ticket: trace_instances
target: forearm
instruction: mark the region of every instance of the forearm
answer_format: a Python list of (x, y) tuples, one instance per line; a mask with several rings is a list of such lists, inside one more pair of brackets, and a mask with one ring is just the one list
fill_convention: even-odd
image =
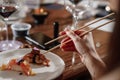
[(106, 71), (106, 66), (105, 65), (101, 60), (97, 59), (90, 54), (92, 53), (86, 53), (82, 54), (82, 61), (83, 63), (87, 68), (91, 75), (93, 79), (97, 79), (103, 75)]

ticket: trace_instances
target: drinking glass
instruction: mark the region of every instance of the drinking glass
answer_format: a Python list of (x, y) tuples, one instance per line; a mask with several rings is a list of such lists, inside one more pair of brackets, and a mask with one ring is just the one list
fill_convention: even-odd
[(6, 44), (4, 44), (7, 40), (7, 35), (6, 37), (7, 33), (7, 27), (4, 21), (0, 19), (0, 51), (2, 51), (6, 46)]
[(72, 14), (73, 18), (73, 23), (71, 27), (72, 30), (78, 29), (78, 21), (85, 19), (87, 19), (92, 16), (92, 12), (90, 11), (92, 8), (91, 4), (92, 5), (91, 3), (93, 2), (90, 0), (64, 0), (64, 5), (66, 10)]
[[(6, 24), (7, 27), (7, 22), (9, 21), (8, 18), (10, 16), (15, 12), (18, 10), (19, 10), (20, 5), (20, 1), (22, 0), (0, 0), (0, 13), (1, 17), (5, 20)], [(4, 30), (6, 31), (6, 40), (1, 42), (3, 43), (1, 44), (4, 44), (4, 46), (2, 46), (1, 51), (12, 49), (15, 49), (20, 47), (22, 43), (18, 41), (13, 40), (9, 40), (8, 37), (8, 30)], [(5, 29), (7, 29), (6, 27)]]
[[(68, 12), (70, 12), (72, 15), (73, 16), (73, 24), (71, 26), (69, 25), (69, 27), (66, 27), (72, 30), (75, 30), (78, 29), (79, 27), (78, 27), (78, 20), (84, 19), (90, 17), (90, 14), (88, 14), (88, 12), (87, 12), (89, 7), (90, 7), (90, 4), (89, 3), (91, 2), (89, 0), (87, 0), (87, 2), (86, 5), (83, 5), (82, 3), (84, 0), (64, 0), (64, 6), (65, 6), (65, 8)], [(72, 66), (75, 63), (75, 55), (76, 55), (76, 52), (73, 52), (73, 57), (72, 57)], [(87, 13), (87, 14), (86, 13)], [(89, 16), (88, 16), (89, 15)]]

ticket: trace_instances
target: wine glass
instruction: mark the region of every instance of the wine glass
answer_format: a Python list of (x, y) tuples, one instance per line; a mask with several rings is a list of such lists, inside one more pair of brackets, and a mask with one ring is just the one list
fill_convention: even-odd
[[(85, 0), (64, 0), (64, 5), (66, 10), (72, 14), (73, 18), (73, 24), (70, 26), (68, 26), (66, 27), (72, 30), (75, 30), (79, 28), (78, 25), (78, 20), (85, 19), (83, 18), (88, 18), (88, 14), (86, 14), (87, 9), (89, 5), (90, 4), (82, 5), (81, 2)], [(73, 52), (72, 63), (73, 66), (75, 62), (75, 58), (76, 52)], [(88, 0), (88, 4), (89, 2), (89, 0)], [(86, 7), (86, 5), (87, 5), (87, 6)], [(85, 16), (84, 17), (84, 15), (85, 15)]]
[(72, 30), (74, 30), (78, 28), (77, 23), (78, 25), (78, 18), (79, 14), (82, 14), (82, 12), (84, 9), (84, 7), (80, 6), (77, 5), (83, 0), (64, 0), (64, 5), (66, 10), (72, 14), (73, 18), (73, 23), (71, 27)]
[(90, 11), (92, 7), (91, 4), (91, 0), (64, 0), (64, 5), (66, 10), (72, 14), (73, 18), (73, 23), (71, 27), (72, 30), (78, 29), (78, 21), (85, 19), (87, 19), (91, 17), (92, 15), (92, 13)]
[[(0, 13), (1, 17), (5, 20), (6, 24), (7, 27), (7, 21), (10, 21), (8, 20), (9, 16), (10, 16), (15, 12), (18, 10), (19, 10), (20, 2), (22, 0), (0, 0)], [(20, 47), (22, 44), (21, 42), (13, 40), (9, 40), (8, 37), (8, 30), (6, 30), (6, 39), (4, 42), (3, 40), (1, 44), (4, 44), (1, 49), (1, 51), (12, 49), (16, 49)], [(6, 29), (7, 29), (7, 28), (6, 27)]]

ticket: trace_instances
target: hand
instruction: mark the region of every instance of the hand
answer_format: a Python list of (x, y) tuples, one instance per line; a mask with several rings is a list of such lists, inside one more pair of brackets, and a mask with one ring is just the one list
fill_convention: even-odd
[[(94, 51), (95, 49), (93, 41), (92, 35), (93, 34), (89, 33), (86, 35), (82, 37), (80, 37), (78, 36), (84, 32), (86, 31), (73, 31), (68, 29), (64, 29), (66, 30), (60, 33), (62, 35), (67, 34), (68, 37), (64, 38), (61, 42), (61, 46), (60, 46), (63, 51), (76, 51), (81, 54), (86, 53), (84, 52)], [(69, 40), (72, 39), (71, 41), (65, 44), (63, 43)]]
[[(97, 53), (95, 49), (95, 47), (93, 41), (92, 34), (91, 32), (82, 37), (78, 36), (84, 32), (78, 31), (76, 31), (80, 33), (79, 35), (75, 33), (77, 32), (67, 29), (66, 29), (64, 33), (65, 35), (66, 33), (68, 37), (63, 39), (61, 43), (61, 49), (65, 51), (69, 51), (74, 50), (72, 51), (77, 51), (77, 52), (80, 57), (82, 62), (86, 67), (90, 73), (93, 78), (97, 79), (105, 73), (107, 69), (106, 70), (106, 65)], [(69, 40), (70, 39), (72, 40), (68, 43), (64, 44), (65, 41)], [(63, 33), (62, 31), (61, 35)]]
[[(60, 46), (63, 51), (77, 51), (73, 42), (74, 41), (67, 42), (69, 43), (65, 43), (65, 42), (71, 39), (68, 35), (66, 38), (64, 38), (61, 42), (61, 46)], [(80, 35), (83, 31), (75, 31), (73, 32), (77, 35)], [(65, 35), (66, 34), (66, 30), (61, 32), (60, 31), (60, 35)], [(63, 44), (64, 42), (65, 44)]]

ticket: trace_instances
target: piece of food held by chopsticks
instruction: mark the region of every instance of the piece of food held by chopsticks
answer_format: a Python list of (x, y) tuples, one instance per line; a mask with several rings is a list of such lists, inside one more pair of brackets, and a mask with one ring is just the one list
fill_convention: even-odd
[(38, 49), (34, 49), (34, 47), (30, 53), (28, 53), (21, 58), (22, 57), (18, 58), (9, 60), (8, 64), (3, 64), (0, 68), (0, 70), (4, 71), (9, 70), (21, 72), (20, 75), (24, 74), (28, 76), (34, 76), (35, 74), (32, 70), (32, 66), (31, 68), (30, 64), (41, 66), (42, 65), (49, 67), (50, 65), (49, 64), (50, 60), (48, 60), (43, 54), (42, 55)]

